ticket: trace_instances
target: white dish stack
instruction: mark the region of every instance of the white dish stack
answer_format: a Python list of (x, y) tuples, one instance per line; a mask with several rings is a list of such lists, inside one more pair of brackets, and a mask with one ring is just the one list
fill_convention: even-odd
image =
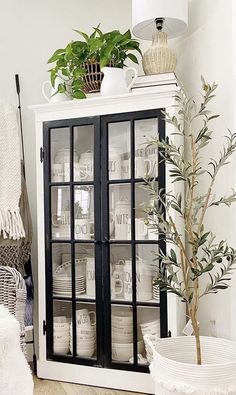
[(69, 352), (69, 342), (70, 336), (69, 334), (70, 324), (66, 316), (57, 316), (59, 317), (54, 317), (53, 332), (53, 349), (55, 354), (68, 354)]
[[(65, 261), (61, 265), (57, 266), (54, 271), (53, 280), (53, 294), (56, 296), (67, 296), (71, 297), (72, 293), (72, 288), (71, 265), (71, 260), (69, 254), (63, 254), (61, 259)], [(86, 288), (86, 276), (85, 269), (86, 259), (77, 259), (76, 257), (75, 264), (75, 288), (77, 297), (85, 292)]]
[[(96, 313), (93, 311), (89, 311), (86, 309), (76, 310), (76, 325), (77, 345), (77, 349), (76, 351), (78, 356), (86, 358), (90, 358), (94, 355), (96, 348)], [(71, 322), (69, 342), (70, 347), (70, 351), (72, 354), (73, 348), (72, 323)], [(91, 316), (94, 316), (94, 320), (92, 321)]]
[[(56, 274), (53, 279), (53, 294), (56, 296), (71, 296), (72, 292), (72, 279), (69, 277), (57, 274)], [(85, 292), (85, 276), (81, 275), (79, 275), (75, 277), (75, 283), (76, 295), (80, 295), (80, 294)]]
[[(128, 311), (121, 311), (112, 314), (112, 359), (115, 361), (120, 361), (125, 362), (130, 360), (133, 356), (133, 320), (132, 313)], [(143, 340), (138, 341), (138, 353), (141, 354), (144, 349)]]

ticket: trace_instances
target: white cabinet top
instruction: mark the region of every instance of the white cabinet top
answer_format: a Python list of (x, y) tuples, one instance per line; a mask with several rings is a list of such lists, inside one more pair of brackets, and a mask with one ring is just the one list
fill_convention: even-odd
[(90, 94), (86, 99), (66, 101), (63, 102), (32, 105), (28, 107), (35, 112), (36, 121), (40, 122), (63, 119), (79, 118), (84, 117), (100, 115), (146, 110), (151, 109), (165, 108), (174, 104), (174, 97), (180, 89), (179, 84), (175, 83), (156, 86), (143, 87), (135, 90), (131, 93), (120, 95), (115, 95), (107, 97), (101, 97), (100, 94)]

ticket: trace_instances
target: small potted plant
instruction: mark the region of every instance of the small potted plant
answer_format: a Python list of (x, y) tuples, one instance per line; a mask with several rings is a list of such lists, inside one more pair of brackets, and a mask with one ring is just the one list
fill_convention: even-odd
[(129, 30), (123, 34), (118, 29), (110, 32), (104, 33), (97, 26), (90, 36), (83, 32), (75, 30), (79, 35), (83, 37), (83, 41), (71, 41), (65, 48), (56, 50), (47, 63), (54, 63), (54, 67), (50, 69), (51, 83), (54, 88), (56, 77), (61, 78), (62, 82), (58, 85), (58, 89), (57, 93), (65, 93), (73, 98), (85, 98), (87, 93), (98, 92), (100, 89), (101, 81), (103, 76), (101, 69), (106, 66), (121, 68), (125, 67), (125, 62), (128, 58), (135, 63), (139, 63), (133, 51), (141, 54), (138, 41), (132, 38)]
[[(154, 357), (150, 367), (151, 372), (156, 382), (156, 394), (167, 395), (174, 393), (179, 394), (209, 395), (218, 394), (236, 394), (236, 343), (223, 339), (201, 336), (198, 315), (200, 301), (206, 296), (228, 288), (229, 284), (236, 261), (236, 250), (225, 241), (216, 241), (214, 230), (206, 228), (205, 221), (206, 214), (213, 207), (224, 205), (229, 206), (236, 201), (236, 195), (235, 191), (220, 197), (215, 197), (214, 190), (215, 182), (221, 169), (228, 163), (230, 157), (236, 152), (236, 135), (229, 131), (226, 137), (226, 142), (219, 155), (218, 159), (210, 159), (207, 167), (202, 162), (205, 147), (213, 141), (213, 133), (209, 123), (219, 115), (212, 115), (208, 108), (209, 103), (215, 96), (216, 84), (208, 85), (202, 77), (203, 89), (202, 101), (199, 107), (193, 99), (187, 99), (181, 92), (176, 98), (177, 116), (171, 116), (167, 113), (163, 113), (167, 122), (174, 126), (174, 134), (163, 140), (152, 139), (148, 144), (157, 146), (163, 160), (168, 166), (168, 171), (173, 183), (182, 183), (184, 187), (181, 192), (158, 190), (158, 186), (152, 180), (146, 180), (146, 187), (152, 198), (153, 204), (146, 208), (148, 220), (156, 229), (160, 237), (166, 239), (168, 248), (166, 252), (161, 250), (156, 258), (161, 262), (156, 282), (162, 290), (175, 294), (185, 303), (190, 330), (195, 336), (182, 336), (175, 338), (158, 339), (155, 346), (147, 335), (145, 340), (148, 347), (152, 348)], [(198, 187), (203, 177), (209, 180), (209, 184), (204, 193), (199, 195)], [(176, 134), (185, 142), (185, 147), (182, 142), (176, 143), (177, 139)], [(182, 221), (184, 231), (179, 228)], [(184, 151), (188, 153), (188, 157), (184, 157)], [(162, 214), (164, 208), (166, 215)]]

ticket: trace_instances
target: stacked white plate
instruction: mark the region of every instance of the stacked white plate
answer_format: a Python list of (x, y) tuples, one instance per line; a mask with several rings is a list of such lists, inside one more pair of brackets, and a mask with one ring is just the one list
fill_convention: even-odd
[[(77, 355), (80, 357), (86, 358), (90, 358), (94, 355), (96, 348), (96, 325), (94, 325), (83, 327), (82, 326), (77, 324), (76, 326), (77, 342)], [(71, 323), (70, 332), (69, 345), (70, 351), (72, 354), (73, 350), (73, 344), (72, 329), (72, 325)]]
[(160, 290), (158, 285), (154, 284), (153, 287), (153, 299), (154, 299), (158, 302), (160, 302)]
[(59, 317), (54, 317), (53, 332), (53, 345), (54, 353), (57, 354), (68, 354), (69, 352), (69, 341), (70, 337), (69, 333), (70, 327), (70, 322), (68, 321), (66, 316), (61, 316)]
[[(56, 296), (71, 296), (72, 292), (72, 281), (71, 277), (66, 276), (59, 274), (55, 274), (53, 278), (53, 294)], [(77, 295), (84, 293), (85, 293), (85, 276), (81, 275), (77, 275), (75, 278), (75, 282), (76, 292)]]
[[(129, 359), (133, 357), (133, 321), (132, 312), (123, 310), (124, 311), (120, 310), (112, 314), (112, 359), (115, 361), (120, 361), (124, 362), (129, 361)], [(138, 353), (141, 354), (144, 349), (144, 345), (142, 340), (138, 342)]]

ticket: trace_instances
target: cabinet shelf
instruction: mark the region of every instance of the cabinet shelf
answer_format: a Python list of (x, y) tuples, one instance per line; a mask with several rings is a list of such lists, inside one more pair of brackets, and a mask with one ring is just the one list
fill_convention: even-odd
[[(109, 185), (124, 184), (136, 183), (137, 184), (145, 183), (145, 179), (143, 178), (135, 178), (131, 179), (123, 179), (111, 180), (107, 180), (107, 184)], [(158, 182), (159, 178), (157, 177), (153, 178), (150, 178), (149, 181), (153, 181), (154, 180)]]
[(73, 181), (69, 182), (49, 182), (49, 187), (57, 187), (64, 186), (62, 187), (69, 186), (93, 186), (94, 184), (94, 182), (92, 181), (83, 181), (85, 182), (79, 181)]

